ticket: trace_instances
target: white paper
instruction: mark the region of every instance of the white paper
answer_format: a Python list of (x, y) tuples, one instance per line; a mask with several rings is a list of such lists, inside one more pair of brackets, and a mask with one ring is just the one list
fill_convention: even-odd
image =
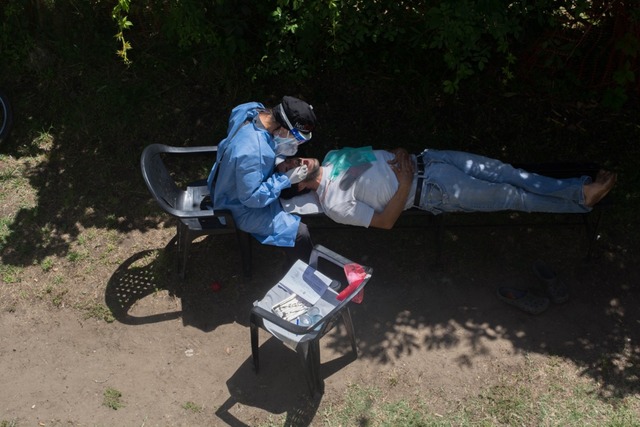
[(314, 305), (322, 296), (332, 282), (330, 278), (309, 266), (301, 260), (297, 260), (295, 264), (290, 269), (285, 276), (278, 284), (283, 286), (290, 292), (300, 297), (310, 305)]

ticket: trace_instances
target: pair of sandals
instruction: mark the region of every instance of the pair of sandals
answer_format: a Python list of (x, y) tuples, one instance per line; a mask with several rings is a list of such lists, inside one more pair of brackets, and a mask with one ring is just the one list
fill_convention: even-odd
[(502, 287), (498, 288), (497, 293), (498, 297), (503, 301), (520, 309), (531, 314), (540, 314), (548, 308), (550, 303), (559, 304), (566, 302), (569, 298), (568, 290), (566, 286), (557, 276), (553, 269), (541, 260), (536, 260), (533, 265), (533, 271), (540, 280), (540, 286), (528, 289), (522, 289), (507, 287)]

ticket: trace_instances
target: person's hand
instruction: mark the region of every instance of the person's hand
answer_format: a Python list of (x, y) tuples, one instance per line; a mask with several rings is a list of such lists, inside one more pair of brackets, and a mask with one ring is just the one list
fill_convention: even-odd
[(394, 159), (388, 161), (389, 164), (393, 166), (399, 164), (406, 159), (410, 158), (410, 156), (406, 149), (402, 148), (396, 148), (394, 149), (389, 151), (395, 155)]
[(394, 160), (389, 162), (392, 169), (397, 177), (398, 181), (400, 187), (407, 186), (411, 186), (413, 180), (414, 174), (414, 166), (410, 156), (397, 156)]
[(285, 174), (289, 179), (292, 185), (298, 183), (302, 181), (307, 177), (308, 171), (307, 165), (301, 165), (301, 166), (288, 170)]

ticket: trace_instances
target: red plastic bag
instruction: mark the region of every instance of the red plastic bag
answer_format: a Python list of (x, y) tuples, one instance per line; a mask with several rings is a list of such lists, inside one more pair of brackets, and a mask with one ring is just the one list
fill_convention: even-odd
[[(359, 285), (363, 282), (367, 275), (364, 269), (361, 265), (354, 263), (344, 265), (344, 271), (349, 285), (337, 295), (337, 300), (342, 301), (355, 291)], [(363, 301), (364, 289), (362, 289), (358, 294), (353, 297), (352, 301), (359, 304)]]

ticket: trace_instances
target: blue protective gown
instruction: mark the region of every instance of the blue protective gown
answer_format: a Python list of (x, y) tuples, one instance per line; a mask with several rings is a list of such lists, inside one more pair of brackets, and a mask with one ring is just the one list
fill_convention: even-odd
[[(253, 120), (257, 115), (259, 110), (265, 108), (259, 103), (253, 102), (239, 105), (233, 109), (229, 121), (227, 136), (218, 146), (217, 160), (212, 169), (208, 179), (208, 185), (212, 196), (214, 209), (230, 209), (238, 228), (251, 234), (263, 244), (288, 247), (294, 246), (300, 218), (285, 212), (278, 200), (281, 190), (291, 187), (290, 179), (284, 174), (274, 173), (276, 153), (272, 137), (267, 131), (256, 126)], [(213, 182), (216, 168), (219, 168), (214, 189)]]

